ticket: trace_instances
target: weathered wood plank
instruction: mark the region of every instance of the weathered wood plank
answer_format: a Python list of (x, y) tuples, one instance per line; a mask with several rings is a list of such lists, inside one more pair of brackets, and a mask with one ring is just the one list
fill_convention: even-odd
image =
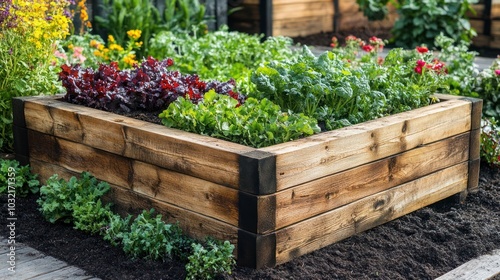
[[(376, 160), (455, 135), (471, 130), (471, 103), (465, 100), (454, 99), (447, 101), (356, 125), (315, 135), (305, 138), (260, 149), (261, 150), (276, 154), (277, 190), (281, 190)], [(296, 163), (300, 157), (300, 164)]]
[[(16, 273), (20, 273), (22, 275), (23, 279), (27, 279), (58, 270), (68, 266), (69, 265), (50, 256), (43, 256), (24, 263), (20, 266), (16, 266)], [(0, 272), (0, 277), (10, 275), (8, 274), (4, 274), (5, 270)]]
[(180, 173), (164, 169), (138, 161), (133, 161), (133, 168), (134, 175), (132, 180), (133, 190), (148, 197), (172, 204), (221, 220), (234, 226), (238, 226), (238, 192), (237, 190), (203, 180)]
[(287, 36), (292, 37), (301, 36), (305, 36), (316, 33), (323, 32), (329, 32), (333, 30), (333, 15), (329, 15), (325, 16), (318, 16), (295, 18), (289, 18), (278, 20), (273, 20), (273, 36)]
[(31, 154), (32, 158), (59, 165), (76, 173), (87, 171), (99, 179), (124, 188), (128, 188), (152, 198), (171, 203), (183, 208), (219, 219), (235, 226), (238, 226), (238, 191), (215, 183), (173, 171), (166, 170), (154, 165), (126, 158), (125, 157), (102, 151), (84, 145), (32, 131), (30, 131), (30, 143), (38, 143), (32, 147)]
[(490, 253), (471, 260), (445, 274), (435, 279), (436, 280), (456, 280), (479, 279), (493, 279), (493, 277), (500, 275), (500, 250), (495, 250)]
[(93, 278), (93, 277), (83, 270), (77, 267), (73, 266), (67, 266), (67, 267), (44, 274), (31, 278), (29, 279), (32, 280), (55, 280), (53, 279), (62, 280), (66, 279), (75, 280), (89, 280)]
[(49, 135), (30, 130), (28, 133), (30, 141), (30, 155), (32, 159), (36, 159), (60, 165), (68, 169), (78, 173), (85, 171), (91, 172), (93, 175), (101, 180), (124, 187), (131, 188), (131, 183), (129, 180), (133, 175), (132, 160), (104, 151)]
[[(25, 109), (28, 128), (37, 131), (88, 145), (106, 151), (130, 157), (208, 180), (237, 188), (238, 154), (252, 150), (253, 148), (213, 138), (166, 127), (94, 109), (58, 101), (59, 96), (48, 99), (34, 98), (25, 100)], [(193, 168), (194, 164), (198, 168)]]
[(353, 235), (389, 221), (428, 205), (462, 191), (467, 188), (467, 177), (468, 163), (464, 163), (448, 168), (399, 186), (370, 196), (323, 214), (280, 230), (276, 231), (276, 264), (283, 263), (293, 258), (318, 249)]
[[(179, 222), (179, 225), (185, 233), (195, 238), (202, 240), (208, 236), (223, 240), (228, 240), (233, 244), (237, 244), (237, 237), (238, 229), (235, 227), (221, 221), (202, 214), (197, 213), (157, 200), (118, 186), (110, 183), (112, 190), (105, 197), (105, 201), (114, 203), (113, 209), (117, 212), (124, 216), (128, 214), (137, 215), (143, 210), (147, 210), (154, 208), (158, 213), (162, 214), (167, 222), (174, 223)], [(60, 178), (68, 179), (72, 176), (79, 176), (79, 173), (73, 171), (38, 159), (32, 159), (30, 164), (33, 170), (39, 174), (42, 182), (54, 174), (58, 174)]]
[(287, 189), (276, 194), (276, 229), (281, 228), (355, 201), (362, 198), (391, 188), (427, 175), (441, 169), (467, 161), (468, 157), (469, 133), (465, 133), (460, 135), (416, 148), (404, 153), (396, 155), (371, 163), (354, 168), (294, 187)]

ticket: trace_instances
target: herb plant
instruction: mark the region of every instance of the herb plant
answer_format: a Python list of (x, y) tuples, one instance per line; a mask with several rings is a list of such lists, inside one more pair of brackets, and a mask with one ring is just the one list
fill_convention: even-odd
[(113, 62), (108, 65), (102, 63), (96, 71), (91, 68), (82, 69), (79, 65), (63, 65), (59, 76), (67, 92), (63, 98), (69, 102), (108, 111), (119, 112), (129, 112), (133, 110), (140, 110), (152, 112), (164, 109), (179, 97), (185, 97), (196, 103), (200, 100), (207, 91), (214, 90), (218, 93), (230, 96), (240, 102), (244, 102), (245, 97), (233, 91), (234, 87), (234, 81), (223, 82), (213, 81), (207, 82), (200, 80), (197, 75), (183, 75), (177, 71), (170, 71), (166, 69), (174, 63), (172, 59), (166, 59), (159, 61), (149, 57), (144, 62), (130, 70), (119, 70), (117, 62)]
[(225, 273), (231, 274), (232, 267), (235, 265), (235, 259), (231, 256), (235, 246), (226, 241), (222, 242), (211, 239), (207, 239), (206, 244), (194, 243), (192, 244), (193, 252), (189, 257), (189, 261), (186, 265), (187, 274), (186, 279), (214, 279), (214, 277), (220, 274)]
[(31, 173), (29, 165), (21, 166), (19, 162), (15, 160), (8, 160), (0, 159), (0, 193), (3, 194), (8, 193), (18, 197), (24, 197), (31, 193), (36, 193), (39, 191), (39, 187), (40, 183), (37, 179), (37, 175)]
[(483, 115), (486, 117), (493, 117), (498, 120), (500, 117), (500, 58), (496, 58), (490, 67), (481, 71), (478, 75), (476, 81), (477, 81), (476, 85), (475, 92), (479, 98), (483, 99)]
[(123, 233), (122, 242), (123, 250), (134, 258), (146, 257), (146, 258), (154, 260), (160, 260), (168, 257), (172, 257), (172, 251), (174, 250), (176, 241), (181, 238), (182, 232), (180, 228), (174, 224), (167, 224), (162, 221), (162, 215), (159, 214), (154, 217), (154, 209), (147, 211), (145, 210), (137, 216), (130, 226), (130, 231), (125, 232)]
[(236, 100), (224, 95), (217, 95), (214, 91), (210, 91), (205, 94), (204, 99), (197, 104), (183, 98), (179, 99), (171, 104), (160, 116), (163, 124), (167, 126), (214, 137), (258, 148), (293, 140), (319, 132), (320, 130), (315, 119), (310, 118), (302, 114), (295, 114), (291, 112), (282, 112), (279, 106), (266, 99), (258, 100), (254, 98), (248, 98), (245, 103), (240, 106)]
[(40, 196), (37, 202), (42, 215), (50, 222), (62, 221), (68, 223), (75, 221), (79, 224), (75, 227), (82, 229), (88, 229), (88, 231), (95, 233), (99, 228), (105, 224), (107, 217), (106, 211), (109, 211), (109, 206), (102, 206), (102, 202), (99, 202), (101, 197), (110, 190), (110, 185), (104, 182), (100, 182), (88, 172), (83, 172), (81, 178), (71, 177), (68, 181), (61, 179), (56, 175), (51, 176), (47, 181), (45, 185), (40, 188)]

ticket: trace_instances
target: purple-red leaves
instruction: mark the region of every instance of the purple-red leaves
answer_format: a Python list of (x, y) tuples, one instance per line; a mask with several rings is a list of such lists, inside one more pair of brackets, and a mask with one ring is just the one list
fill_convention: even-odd
[(246, 97), (233, 91), (235, 84), (233, 79), (226, 82), (213, 81), (207, 82), (201, 81), (197, 75), (183, 75), (177, 71), (170, 71), (166, 68), (174, 64), (171, 58), (160, 61), (148, 56), (141, 65), (129, 70), (120, 70), (117, 63), (113, 62), (108, 65), (102, 63), (96, 71), (90, 68), (83, 69), (78, 65), (71, 66), (61, 65), (62, 70), (58, 75), (67, 92), (63, 98), (69, 102), (108, 111), (128, 112), (133, 110), (156, 111), (164, 109), (180, 96), (187, 98), (196, 103), (201, 100), (206, 92), (213, 89), (220, 94), (228, 95), (242, 103), (244, 102)]

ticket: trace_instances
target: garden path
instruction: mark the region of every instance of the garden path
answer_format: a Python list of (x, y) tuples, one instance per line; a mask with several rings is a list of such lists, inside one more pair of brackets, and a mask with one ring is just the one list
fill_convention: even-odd
[[(0, 242), (3, 246), (0, 247), (0, 254), (2, 257), (0, 261), (0, 279), (11, 280), (25, 280), (29, 279), (34, 280), (49, 280), (60, 279), (83, 280), (99, 280), (78, 267), (72, 266), (62, 261), (56, 259), (21, 243), (15, 243), (15, 250), (11, 251), (6, 238), (0, 236)], [(12, 266), (9, 262), (10, 256), (14, 252), (13, 265), (15, 265), (15, 272), (8, 269)]]

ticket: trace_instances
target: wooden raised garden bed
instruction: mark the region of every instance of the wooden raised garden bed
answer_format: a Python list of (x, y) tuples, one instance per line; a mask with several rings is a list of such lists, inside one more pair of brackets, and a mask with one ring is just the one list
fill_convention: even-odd
[(237, 247), (235, 252), (239, 265), (257, 268), (280, 264), (396, 218), (450, 196), (462, 197), (477, 188), (479, 171), (479, 151), (481, 100), (442, 95), (440, 103), (411, 111), (312, 136), (291, 142), (258, 149), (181, 131), (81, 106), (59, 101), (60, 96), (15, 98), (14, 103), (14, 125), (17, 157), (24, 163), (30, 163), (33, 171), (41, 175), (42, 182), (55, 173), (65, 178), (86, 171), (112, 185), (112, 192), (109, 197), (121, 212), (135, 213), (139, 210), (154, 208), (167, 216), (170, 222), (178, 221), (185, 232), (195, 237), (202, 238), (208, 235), (231, 241)]

